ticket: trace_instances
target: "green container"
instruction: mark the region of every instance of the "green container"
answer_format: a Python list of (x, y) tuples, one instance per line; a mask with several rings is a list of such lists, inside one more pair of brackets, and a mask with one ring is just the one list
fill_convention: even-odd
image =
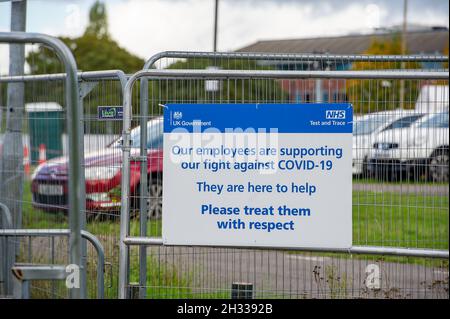
[(64, 129), (64, 113), (61, 106), (55, 102), (43, 102), (39, 103), (32, 103), (26, 104), (26, 111), (28, 115), (29, 127), (30, 147), (31, 163), (39, 163), (39, 151), (42, 146), (45, 148), (45, 154), (46, 160), (61, 156), (63, 155), (62, 142), (62, 136)]

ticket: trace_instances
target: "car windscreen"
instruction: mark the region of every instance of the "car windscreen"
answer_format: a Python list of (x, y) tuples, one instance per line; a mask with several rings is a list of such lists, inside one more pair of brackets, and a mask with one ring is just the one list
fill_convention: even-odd
[[(163, 142), (163, 122), (162, 118), (155, 118), (157, 119), (150, 120), (147, 125), (147, 149), (157, 149), (162, 148)], [(131, 132), (130, 136), (131, 140), (131, 148), (140, 148), (140, 126), (134, 128)], [(121, 147), (121, 138), (110, 144), (110, 147)]]
[(423, 117), (423, 114), (416, 114), (414, 115), (406, 116), (396, 120), (386, 127), (383, 131), (394, 129), (408, 128), (409, 127), (415, 122), (422, 117)]
[(386, 121), (390, 119), (391, 118), (384, 115), (373, 115), (369, 117), (369, 118), (361, 120), (356, 121), (353, 126), (353, 134), (356, 135), (365, 135), (370, 134), (374, 132), (379, 128), (386, 123)]
[(419, 128), (449, 128), (449, 113), (447, 112), (445, 113), (439, 113), (433, 116), (432, 116), (421, 123), (420, 122)]

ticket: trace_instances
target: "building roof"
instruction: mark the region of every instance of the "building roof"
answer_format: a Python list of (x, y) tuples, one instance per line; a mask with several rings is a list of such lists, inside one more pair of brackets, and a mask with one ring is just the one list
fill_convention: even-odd
[[(318, 53), (341, 54), (362, 54), (367, 50), (374, 39), (385, 40), (391, 39), (394, 33), (389, 33), (339, 36), (335, 37), (325, 37), (294, 39), (272, 40), (262, 40), (237, 50), (237, 52), (253, 52), (276, 53)], [(407, 32), (406, 36), (407, 50), (409, 54), (433, 54), (442, 53), (449, 41), (449, 30), (438, 30)]]

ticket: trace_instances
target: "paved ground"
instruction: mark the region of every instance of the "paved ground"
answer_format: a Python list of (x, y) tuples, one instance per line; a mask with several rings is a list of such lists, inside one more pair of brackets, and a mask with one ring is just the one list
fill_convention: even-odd
[[(170, 269), (170, 265), (175, 266), (179, 273), (188, 274), (190, 285), (193, 291), (202, 294), (217, 292), (222, 292), (228, 296), (232, 282), (242, 282), (253, 283), (255, 292), (258, 297), (279, 298), (365, 298), (369, 297), (386, 298), (448, 298), (448, 268), (442, 267), (432, 267), (431, 263), (421, 265), (379, 261), (375, 256), (367, 260), (316, 256), (308, 253), (294, 254), (280, 251), (242, 250), (219, 248), (165, 247), (158, 248), (154, 247), (149, 249), (158, 262), (159, 267)], [(379, 267), (381, 279), (381, 286), (379, 290), (368, 289), (366, 285), (366, 267), (370, 264), (374, 264)], [(162, 284), (155, 282), (155, 287)]]
[[(195, 247), (148, 247), (148, 253), (152, 261), (148, 265), (149, 286), (152, 286), (150, 298), (182, 298), (186, 296), (179, 292), (189, 292), (200, 298), (229, 297), (232, 283), (237, 282), (253, 283), (256, 298), (261, 298), (449, 298), (448, 287), (449, 270), (447, 265), (429, 259), (418, 264), (391, 262), (384, 262), (375, 256), (363, 259), (322, 256), (310, 253), (289, 253), (284, 251)], [(51, 244), (48, 238), (33, 238), (33, 262), (48, 263), (51, 252)], [(367, 287), (368, 278), (366, 272), (369, 265), (379, 269), (380, 281), (380, 289), (371, 289)], [(55, 242), (55, 263), (67, 263), (67, 240)], [(104, 243), (110, 240), (112, 245), (105, 245), (108, 261), (117, 260), (112, 250), (118, 253), (115, 239), (101, 238)], [(90, 266), (93, 270), (91, 280), (95, 281), (95, 262)], [(90, 260), (95, 261), (95, 253), (90, 249)], [(138, 274), (137, 269), (133, 269), (131, 273)], [(117, 276), (117, 263), (114, 272)], [(107, 279), (109, 286), (109, 267)], [(29, 251), (24, 245), (24, 252)], [(114, 296), (115, 292), (107, 292)]]

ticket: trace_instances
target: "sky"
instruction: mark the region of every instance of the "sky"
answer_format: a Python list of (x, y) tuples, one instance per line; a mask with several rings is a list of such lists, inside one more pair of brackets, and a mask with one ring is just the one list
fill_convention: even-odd
[[(301, 38), (360, 33), (369, 33), (378, 27), (388, 27), (402, 23), (403, 0), (219, 0), (218, 39), (218, 51), (228, 51), (237, 49), (260, 40), (271, 39)], [(123, 47), (142, 58), (147, 59), (154, 54), (165, 50), (211, 51), (213, 47), (213, 24), (214, 0), (107, 0), (106, 2), (110, 35)], [(75, 37), (82, 34), (88, 22), (88, 11), (94, 0), (28, 0), (27, 17), (27, 31), (44, 33), (56, 36), (68, 36)], [(408, 22), (412, 24), (449, 26), (449, 0), (408, 0)], [(0, 31), (10, 31), (10, 3), (0, 1)], [(0, 44), (0, 73), (7, 65), (7, 47)]]

